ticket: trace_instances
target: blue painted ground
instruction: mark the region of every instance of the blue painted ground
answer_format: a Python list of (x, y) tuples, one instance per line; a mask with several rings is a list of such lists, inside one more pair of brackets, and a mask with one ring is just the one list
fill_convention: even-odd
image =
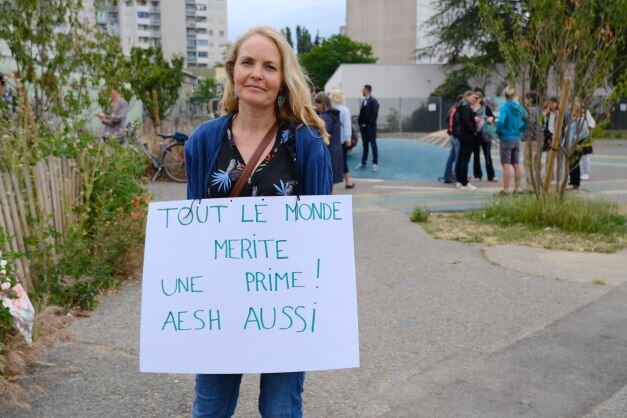
[[(353, 169), (360, 162), (363, 148), (360, 142), (357, 146), (348, 156), (348, 164), (351, 176), (358, 178), (367, 178), (392, 180), (419, 181), (434, 181), (443, 174), (446, 161), (451, 148), (442, 148), (438, 146), (424, 143), (418, 140), (390, 138), (378, 138), (377, 142), (379, 150), (379, 172), (372, 172), (372, 156), (370, 151), (367, 169), (357, 170)], [(500, 170), (496, 170), (496, 176), (501, 177)], [(493, 154), (493, 160), (496, 164), (498, 159)], [(470, 166), (470, 175), (472, 175), (472, 160)], [(485, 177), (485, 171), (482, 158), (482, 167)]]

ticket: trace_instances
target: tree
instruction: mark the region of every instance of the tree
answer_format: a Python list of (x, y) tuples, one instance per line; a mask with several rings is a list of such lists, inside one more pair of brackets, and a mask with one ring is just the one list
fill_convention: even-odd
[(304, 27), (297, 25), (296, 28), (296, 33), (297, 51), (299, 55), (307, 53), (313, 46), (312, 38), (310, 32)]
[(100, 84), (100, 65), (107, 60), (102, 57), (101, 48), (110, 46), (111, 36), (91, 29), (84, 17), (81, 0), (21, 0), (19, 1), (0, 1), (0, 38), (6, 42), (17, 67), (17, 75), (23, 88), (23, 92), (28, 92), (31, 103), (35, 121), (41, 121), (45, 114), (59, 115), (63, 118), (80, 113), (90, 104), (89, 89)]
[[(610, 2), (599, 0), (582, 1), (576, 0), (527, 0), (523, 2), (500, 2), (496, 4), (489, 0), (479, 0), (481, 16), (491, 36), (498, 41), (499, 50), (508, 69), (508, 79), (513, 86), (517, 84), (523, 98), (531, 85), (540, 97), (547, 97), (548, 83), (552, 78), (560, 96), (569, 98), (568, 109), (573, 109), (577, 100), (585, 110), (589, 105), (594, 91), (599, 87), (607, 85), (621, 50), (627, 41), (627, 5), (625, 0)], [(527, 140), (525, 146), (525, 159), (534, 189), (539, 197), (545, 197), (553, 174), (550, 168), (543, 172), (541, 142)], [(554, 155), (553, 147), (559, 147), (559, 154), (565, 156), (564, 172), (558, 172), (555, 189), (562, 197), (565, 190), (569, 172), (568, 163), (578, 149), (577, 141), (558, 141), (562, 131), (557, 128), (550, 157)], [(537, 138), (541, 138), (541, 126), (538, 113), (527, 109), (530, 115), (529, 126), (536, 127), (533, 133)], [(566, 123), (564, 137), (569, 138), (577, 133), (584, 127), (580, 124)], [(625, 83), (618, 83), (614, 88), (614, 96), (625, 93)], [(565, 110), (563, 106), (557, 119), (561, 123)], [(624, 68), (619, 79), (627, 79)], [(572, 81), (569, 88), (566, 80)]]
[(291, 30), (289, 26), (287, 26), (282, 29), (281, 28), (281, 32), (286, 39), (289, 44), (292, 48), (294, 48), (294, 44), (293, 43)]
[(135, 47), (131, 49), (128, 63), (129, 73), (129, 81), (134, 95), (142, 101), (151, 118), (155, 123), (153, 111), (155, 104), (153, 97), (153, 92), (157, 92), (157, 101), (159, 117), (161, 119), (167, 116), (179, 98), (179, 90), (185, 80), (183, 71), (184, 59), (180, 56), (175, 56), (169, 61), (164, 58), (161, 47), (139, 48)]
[(214, 78), (209, 77), (199, 80), (194, 96), (206, 99), (214, 98), (219, 97), (220, 93), (220, 87)]
[(329, 38), (322, 41), (320, 46), (314, 47), (308, 52), (300, 56), (301, 62), (314, 85), (318, 87), (323, 87), (339, 66), (344, 63), (376, 63), (377, 59), (373, 54), (370, 44), (357, 42), (344, 35), (334, 35)]

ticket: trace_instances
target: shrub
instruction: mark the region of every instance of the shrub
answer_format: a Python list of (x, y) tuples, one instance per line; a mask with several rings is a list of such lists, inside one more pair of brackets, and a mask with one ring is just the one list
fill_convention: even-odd
[(409, 219), (413, 222), (420, 223), (424, 223), (428, 222), (430, 214), (429, 210), (427, 208), (421, 207), (417, 207), (412, 213)]
[(544, 228), (548, 227), (557, 228), (564, 231), (588, 234), (596, 233), (608, 236), (623, 235), (627, 233), (627, 218), (621, 214), (618, 206), (614, 203), (598, 200), (594, 200), (576, 195), (567, 194), (561, 199), (557, 194), (549, 194), (541, 201), (534, 195), (494, 197), (486, 208), (473, 212), (469, 216), (482, 222), (493, 223), (502, 226), (508, 226), (512, 224), (521, 224), (534, 228)]

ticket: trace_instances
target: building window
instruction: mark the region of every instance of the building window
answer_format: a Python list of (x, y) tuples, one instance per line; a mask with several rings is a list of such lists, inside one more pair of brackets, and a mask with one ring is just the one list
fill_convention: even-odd
[(198, 57), (201, 58), (206, 58), (208, 57), (208, 53), (206, 52), (198, 52)]
[(220, 37), (224, 37), (225, 34), (224, 31), (219, 31), (219, 33)]
[(150, 14), (148, 12), (140, 11), (137, 13), (138, 18), (142, 18), (146, 19), (150, 17)]
[(209, 36), (213, 36), (214, 34), (213, 30), (209, 30), (208, 33)]
[(207, 46), (208, 44), (208, 40), (202, 39), (198, 39), (196, 42), (197, 45), (200, 46)]

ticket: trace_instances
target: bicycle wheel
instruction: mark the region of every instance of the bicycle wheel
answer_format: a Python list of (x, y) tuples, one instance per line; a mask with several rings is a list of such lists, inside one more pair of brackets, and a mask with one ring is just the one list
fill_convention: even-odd
[(162, 154), (162, 159), (163, 168), (167, 176), (172, 180), (176, 182), (183, 183), (187, 182), (187, 175), (184, 157), (184, 144), (177, 142), (171, 144), (166, 147)]

